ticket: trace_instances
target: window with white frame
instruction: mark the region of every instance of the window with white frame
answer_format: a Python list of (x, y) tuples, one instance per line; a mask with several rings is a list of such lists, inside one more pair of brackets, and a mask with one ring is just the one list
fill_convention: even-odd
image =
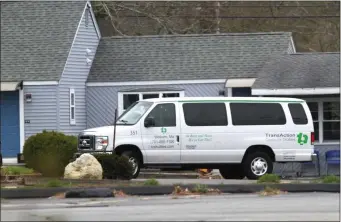
[(316, 142), (321, 143), (336, 142), (340, 142), (340, 99), (333, 99), (329, 100), (325, 99), (322, 101), (311, 101), (307, 100), (307, 103), (310, 109), (312, 116), (314, 124), (315, 138)]
[(143, 99), (160, 98), (179, 97), (184, 97), (184, 92), (182, 91), (159, 91), (155, 92), (119, 92), (118, 97), (118, 111), (119, 115), (123, 113), (127, 108), (135, 102)]
[(75, 113), (75, 91), (72, 87), (70, 90), (69, 102), (70, 112), (70, 125), (74, 125), (76, 124)]

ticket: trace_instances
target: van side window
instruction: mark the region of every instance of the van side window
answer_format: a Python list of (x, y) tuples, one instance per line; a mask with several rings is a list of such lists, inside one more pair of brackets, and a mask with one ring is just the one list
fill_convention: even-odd
[(185, 122), (188, 126), (227, 126), (228, 122), (227, 121), (227, 115), (225, 103), (185, 103), (184, 102), (183, 107)]
[(283, 108), (282, 108), (281, 104), (277, 103), (235, 103), (231, 102), (230, 105), (232, 120), (233, 125), (286, 125), (286, 120)]
[(303, 104), (297, 104), (291, 103), (293, 104), (288, 104), (289, 109), (293, 120), (294, 124), (299, 125), (303, 125), (308, 124), (308, 120), (304, 109), (302, 105)]
[(155, 121), (155, 125), (152, 127), (175, 127), (176, 125), (176, 116), (175, 105), (172, 103), (169, 103), (165, 104), (160, 104), (156, 105), (152, 111), (150, 112), (146, 118), (151, 117), (153, 117)]

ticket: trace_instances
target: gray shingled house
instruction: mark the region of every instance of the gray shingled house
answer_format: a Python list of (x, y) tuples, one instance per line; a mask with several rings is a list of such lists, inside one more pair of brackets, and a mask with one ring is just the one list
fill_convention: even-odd
[[(251, 86), (265, 61), (276, 55), (295, 53), (295, 48), (291, 33), (279, 32), (281, 33), (255, 33), (221, 34), (182, 35), (122, 37), (105, 37), (101, 39), (87, 82), (87, 127), (94, 127), (99, 126), (113, 122), (113, 115), (97, 115), (101, 113), (112, 113), (116, 107), (120, 115), (131, 103), (140, 99), (164, 96), (219, 96), (224, 92), (226, 96), (251, 95)], [(106, 106), (97, 106), (103, 102)], [(114, 95), (109, 97), (104, 95)]]
[(297, 98), (301, 98), (306, 100), (311, 111), (314, 122), (315, 138), (315, 147), (320, 152), (321, 174), (325, 174), (325, 160), (324, 155), (326, 151), (331, 150), (340, 149), (340, 52), (335, 53), (299, 53), (275, 56), (270, 60), (265, 63), (259, 72), (256, 80), (252, 87), (252, 95), (261, 96), (293, 97)]
[(159, 97), (208, 96), (282, 96), (303, 98), (308, 101), (314, 118), (318, 142), (316, 147), (322, 151), (340, 147), (340, 128), (339, 109), (340, 97), (339, 82), (340, 72), (339, 53), (296, 53), (292, 34), (287, 32), (259, 33), (243, 33), (187, 35), (117, 37), (101, 37), (90, 3), (81, 2), (2, 2), (1, 9), (1, 137), (3, 155), (11, 160), (16, 162), (16, 155), (21, 152), (26, 138), (45, 129), (61, 131), (68, 134), (76, 135), (83, 129), (111, 124), (114, 120), (114, 111), (117, 107), (120, 115), (131, 103), (141, 99)]
[(260, 96), (287, 96), (305, 99), (308, 103), (312, 112), (315, 123), (316, 140), (318, 144), (331, 146), (336, 144), (339, 148), (340, 132), (340, 53), (296, 53), (292, 54), (275, 56), (270, 60), (266, 62), (258, 73), (257, 79), (252, 87), (252, 94)]
[(4, 162), (17, 162), (17, 154), (22, 152), (25, 139), (43, 130), (58, 130), (70, 134), (76, 134), (86, 127), (86, 88), (85, 84), (101, 36), (90, 4), (82, 1), (72, 2), (55, 1), (35, 2), (1, 2), (1, 105), (1, 145)]

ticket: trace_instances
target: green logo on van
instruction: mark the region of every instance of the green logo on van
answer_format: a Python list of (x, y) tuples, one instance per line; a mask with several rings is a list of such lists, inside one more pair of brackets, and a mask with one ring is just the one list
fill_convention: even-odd
[(301, 145), (306, 144), (308, 141), (308, 135), (307, 134), (299, 133), (298, 132), (297, 138), (297, 142)]
[(161, 129), (161, 133), (165, 134), (167, 131), (167, 129), (163, 127)]

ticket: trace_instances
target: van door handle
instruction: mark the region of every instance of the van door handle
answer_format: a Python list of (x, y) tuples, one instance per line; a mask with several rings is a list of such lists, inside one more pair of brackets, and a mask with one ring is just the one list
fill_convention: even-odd
[(179, 142), (179, 135), (177, 135), (176, 138), (177, 138), (177, 142)]

